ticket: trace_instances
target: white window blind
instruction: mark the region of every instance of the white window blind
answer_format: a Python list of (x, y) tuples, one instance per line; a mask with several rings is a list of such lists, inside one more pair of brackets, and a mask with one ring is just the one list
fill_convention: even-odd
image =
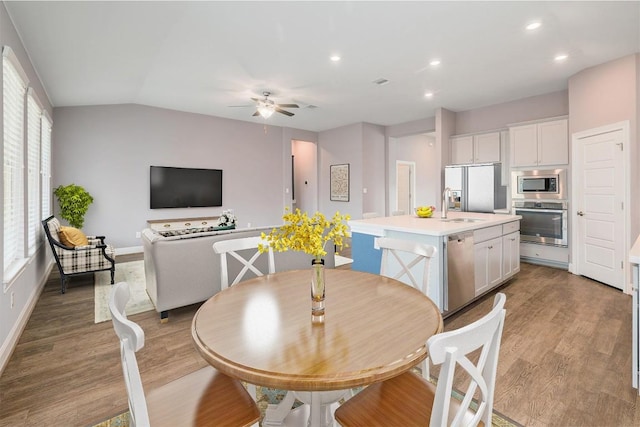
[(40, 223), (40, 154), (41, 132), (41, 123), (42, 109), (34, 93), (32, 88), (29, 87), (27, 97), (27, 201), (27, 240), (28, 256), (33, 255), (36, 249), (37, 237), (39, 235)]
[(51, 214), (51, 198), (52, 194), (51, 185), (51, 141), (52, 123), (45, 112), (42, 116), (41, 135), (41, 192), (42, 196), (41, 201), (41, 219), (47, 219)]
[(28, 83), (20, 66), (14, 58), (10, 48), (3, 47), (3, 80), (4, 168), (4, 243), (3, 267), (6, 281), (8, 272), (14, 271), (25, 257), (24, 246), (24, 159), (24, 108), (26, 87)]

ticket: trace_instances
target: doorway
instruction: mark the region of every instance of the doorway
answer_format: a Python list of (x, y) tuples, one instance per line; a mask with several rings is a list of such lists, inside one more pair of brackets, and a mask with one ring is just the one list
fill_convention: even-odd
[(317, 144), (313, 142), (298, 140), (291, 140), (292, 162), (292, 209), (298, 208), (302, 211), (312, 213), (318, 211), (318, 179), (317, 156)]
[(585, 276), (630, 293), (626, 248), (630, 247), (627, 241), (628, 215), (626, 208), (629, 204), (628, 193), (629, 181), (626, 177), (629, 141), (628, 122), (625, 122), (573, 134), (572, 142), (573, 188), (575, 192), (573, 196), (574, 205), (571, 209), (573, 226), (573, 249), (572, 253), (573, 273)]
[(396, 192), (397, 198), (395, 210), (402, 211), (406, 214), (413, 214), (414, 201), (413, 199), (415, 192), (415, 162), (400, 161), (396, 161), (396, 169), (397, 173), (396, 178)]

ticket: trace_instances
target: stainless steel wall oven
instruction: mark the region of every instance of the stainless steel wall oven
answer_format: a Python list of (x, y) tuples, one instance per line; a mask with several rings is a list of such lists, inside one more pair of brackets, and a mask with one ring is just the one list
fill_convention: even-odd
[(568, 220), (568, 203), (563, 201), (521, 200), (513, 200), (513, 214), (522, 216), (520, 227), (520, 238), (522, 242), (531, 242), (556, 246), (567, 247), (568, 241), (567, 218)]

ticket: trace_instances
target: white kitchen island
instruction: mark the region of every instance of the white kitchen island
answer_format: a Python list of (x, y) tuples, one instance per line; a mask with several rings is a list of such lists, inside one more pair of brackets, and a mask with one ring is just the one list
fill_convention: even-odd
[[(352, 269), (378, 274), (380, 270), (381, 251), (374, 248), (375, 237), (389, 237), (417, 241), (437, 247), (437, 252), (430, 265), (428, 295), (447, 316), (455, 311), (449, 312), (447, 292), (448, 278), (447, 241), (452, 236), (467, 232), (473, 233), (473, 255), (474, 265), (469, 276), (475, 290), (476, 298), (508, 280), (519, 271), (519, 221), (521, 217), (517, 215), (489, 214), (465, 212), (448, 212), (446, 220), (441, 219), (441, 212), (435, 212), (431, 218), (420, 218), (414, 215), (383, 217), (348, 221), (352, 235)], [(420, 272), (415, 271), (416, 279), (421, 280)]]

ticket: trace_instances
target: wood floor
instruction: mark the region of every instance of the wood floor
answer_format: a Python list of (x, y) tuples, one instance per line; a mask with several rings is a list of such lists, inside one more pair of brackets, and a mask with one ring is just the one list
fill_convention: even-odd
[[(525, 426), (640, 426), (640, 399), (631, 385), (631, 297), (601, 284), (556, 269), (524, 264), (520, 275), (499, 290), (507, 294), (507, 314), (501, 349), (494, 408)], [(121, 370), (118, 342), (110, 322), (94, 324), (92, 276), (72, 279), (65, 295), (60, 294), (57, 274), (52, 273), (12, 357), (0, 380), (0, 426), (89, 426), (127, 409), (127, 398)], [(206, 365), (191, 344), (190, 323), (198, 305), (172, 310), (168, 324), (161, 324), (155, 311), (130, 316), (146, 331), (146, 345), (138, 354), (142, 378), (147, 391)], [(489, 295), (468, 309), (446, 320), (445, 329), (453, 329), (475, 320), (490, 309), (493, 297)], [(137, 258), (130, 256), (116, 260), (122, 262)]]

